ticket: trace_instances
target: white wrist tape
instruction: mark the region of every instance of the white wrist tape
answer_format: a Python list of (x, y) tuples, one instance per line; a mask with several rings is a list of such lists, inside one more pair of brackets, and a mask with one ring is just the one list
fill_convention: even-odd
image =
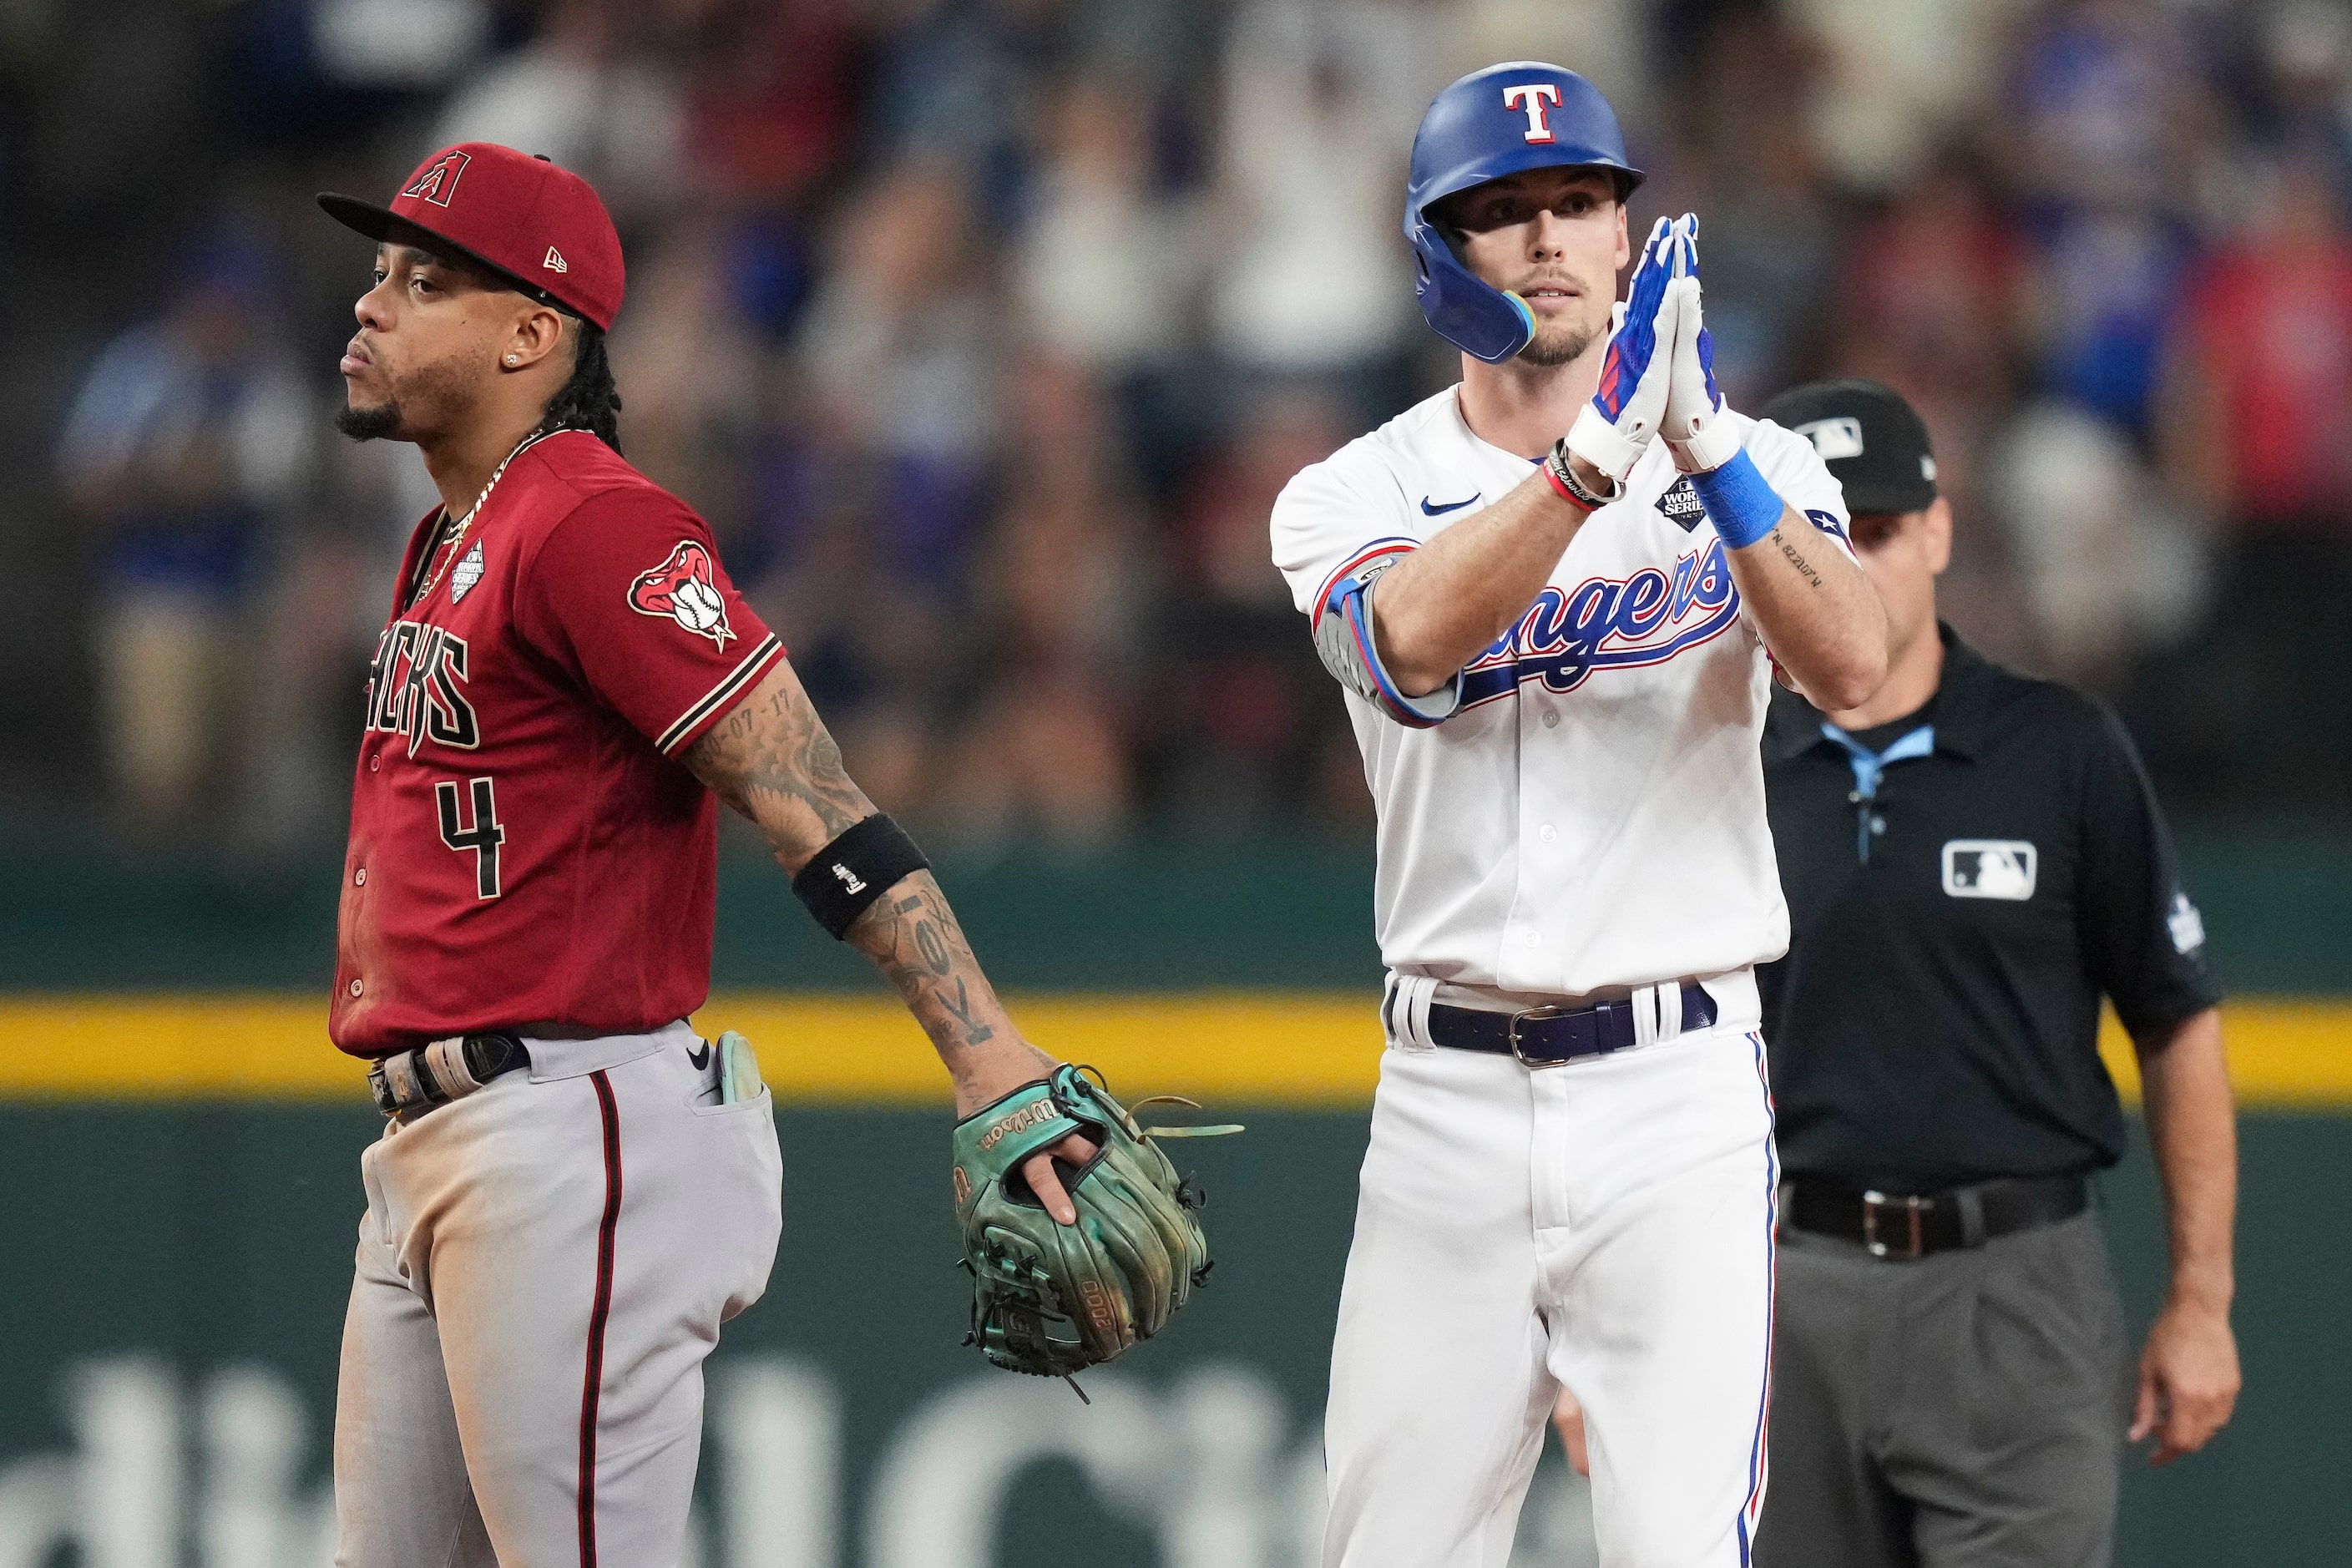
[(1621, 483), (1646, 449), (1652, 432), (1644, 423), (1632, 422), (1627, 429), (1614, 425), (1589, 401), (1581, 408), (1567, 437), (1568, 450)]

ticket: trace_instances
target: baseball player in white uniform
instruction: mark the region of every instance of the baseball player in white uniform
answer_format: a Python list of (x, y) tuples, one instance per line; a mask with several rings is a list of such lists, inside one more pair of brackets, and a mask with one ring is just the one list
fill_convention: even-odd
[(1773, 665), (1822, 702), (1862, 701), (1885, 672), (1885, 616), (1844, 541), (1841, 491), (1807, 441), (1722, 406), (1702, 323), (1695, 218), (1652, 229), (1612, 331), (1616, 274), (1632, 258), (1623, 201), (1639, 182), (1607, 101), (1571, 71), (1522, 61), (1466, 76), (1436, 99), (1416, 138), (1406, 217), (1425, 316), (1465, 353), (1462, 382), (1296, 476), (1272, 513), (1273, 553), (1346, 696), (1379, 811), (1375, 920), (1387, 969), (1384, 1055), (1337, 1331), (1327, 1421), (1326, 1568), (1499, 1568), (1559, 1389), (1572, 1390), (1588, 1416), (1596, 1535), (1607, 1568), (1724, 1568), (1747, 1563), (1765, 1489), (1776, 1169), (1753, 966), (1780, 954), (1788, 938), (1757, 750)]

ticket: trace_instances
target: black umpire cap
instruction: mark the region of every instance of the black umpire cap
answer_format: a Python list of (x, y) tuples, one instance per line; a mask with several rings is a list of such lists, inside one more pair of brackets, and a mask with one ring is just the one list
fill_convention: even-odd
[(1810, 439), (1843, 489), (1849, 514), (1900, 514), (1924, 510), (1937, 496), (1937, 466), (1925, 422), (1899, 395), (1880, 383), (1860, 379), (1812, 382), (1782, 393), (1761, 410), (1761, 416)]

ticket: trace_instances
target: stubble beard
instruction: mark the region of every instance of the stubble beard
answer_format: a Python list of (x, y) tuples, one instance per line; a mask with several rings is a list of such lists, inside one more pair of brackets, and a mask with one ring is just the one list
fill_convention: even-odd
[(1548, 330), (1539, 328), (1528, 344), (1517, 357), (1523, 363), (1539, 368), (1555, 368), (1570, 363), (1583, 357), (1601, 334), (1598, 329), (1585, 326), (1563, 326)]

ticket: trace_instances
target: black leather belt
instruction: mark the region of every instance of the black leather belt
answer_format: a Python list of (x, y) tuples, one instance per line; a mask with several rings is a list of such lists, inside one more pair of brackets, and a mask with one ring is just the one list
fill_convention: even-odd
[(493, 1033), (447, 1037), (411, 1050), (393, 1053), (376, 1060), (369, 1070), (369, 1088), (378, 1109), (387, 1117), (429, 1109), (472, 1093), (500, 1075), (530, 1065), (530, 1057), (520, 1039), (512, 1035)]
[[(1428, 1036), (1438, 1047), (1512, 1056), (1529, 1067), (1551, 1066), (1630, 1047), (1636, 1043), (1634, 1003), (1628, 998), (1577, 1009), (1540, 1007), (1508, 1014), (1434, 1004), (1428, 1008)], [(1715, 1001), (1699, 984), (1685, 981), (1680, 984), (1683, 1031), (1691, 1032), (1714, 1026), (1718, 1014)]]
[(1927, 1194), (1894, 1194), (1812, 1176), (1791, 1177), (1782, 1194), (1782, 1222), (1795, 1229), (1859, 1242), (1876, 1257), (1907, 1261), (1942, 1251), (1976, 1247), (1995, 1237), (2057, 1223), (2084, 1212), (2089, 1203), (2088, 1184), (2080, 1174), (2033, 1179), (1999, 1180)]

